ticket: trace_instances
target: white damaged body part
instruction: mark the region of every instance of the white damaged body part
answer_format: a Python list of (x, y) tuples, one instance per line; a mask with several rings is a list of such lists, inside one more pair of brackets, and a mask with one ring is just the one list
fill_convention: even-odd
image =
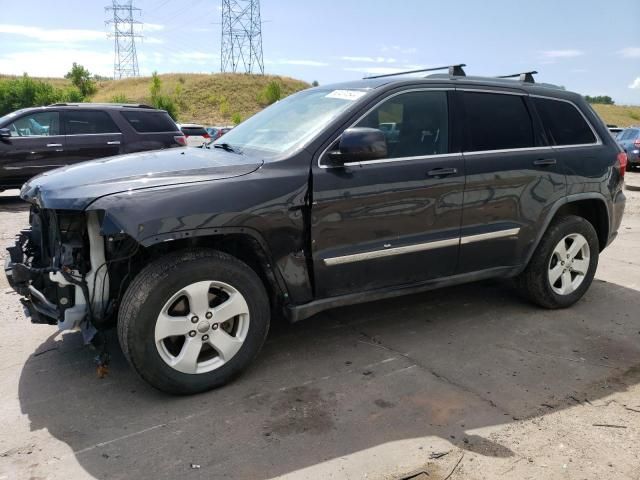
[(97, 331), (91, 319), (101, 317), (107, 306), (109, 295), (109, 277), (105, 253), (105, 239), (100, 233), (100, 227), (97, 211), (87, 212), (87, 221), (86, 228), (89, 245), (89, 258), (90, 270), (84, 274), (84, 279), (90, 300), (89, 302), (85, 296), (83, 285), (77, 283), (82, 281), (82, 274), (77, 270), (72, 270), (68, 273), (60, 271), (48, 273), (50, 280), (63, 287), (68, 286), (73, 287), (74, 297), (74, 306), (66, 309), (58, 323), (60, 330), (81, 329), (85, 343), (89, 343)]

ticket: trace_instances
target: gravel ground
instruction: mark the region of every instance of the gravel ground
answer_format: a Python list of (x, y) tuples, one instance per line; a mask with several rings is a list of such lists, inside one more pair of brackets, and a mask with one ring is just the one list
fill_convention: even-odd
[[(231, 386), (187, 399), (165, 396), (146, 386), (129, 369), (115, 343), (109, 376), (98, 380), (92, 358), (77, 333), (59, 334), (54, 327), (31, 325), (24, 320), (18, 298), (0, 278), (0, 479), (236, 478), (471, 479), (503, 478), (512, 479), (640, 479), (640, 249), (640, 192), (628, 191), (627, 211), (617, 240), (602, 256), (596, 280), (585, 298), (570, 310), (544, 311), (518, 300), (505, 282), (485, 282), (331, 311), (292, 326), (276, 322), (257, 364)], [(0, 243), (5, 246), (27, 221), (27, 209), (8, 191), (0, 196)], [(628, 183), (640, 186), (640, 173), (628, 173)]]

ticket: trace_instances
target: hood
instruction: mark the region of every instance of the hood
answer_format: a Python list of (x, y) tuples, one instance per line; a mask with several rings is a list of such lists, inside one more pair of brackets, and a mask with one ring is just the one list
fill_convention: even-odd
[(53, 170), (34, 177), (22, 187), (21, 196), (26, 201), (37, 204), (42, 208), (82, 210), (96, 199), (108, 195), (148, 188), (224, 179), (248, 174), (256, 170), (262, 165), (263, 161), (258, 158), (217, 149), (185, 148), (173, 148), (164, 150), (124, 155), (89, 161)]

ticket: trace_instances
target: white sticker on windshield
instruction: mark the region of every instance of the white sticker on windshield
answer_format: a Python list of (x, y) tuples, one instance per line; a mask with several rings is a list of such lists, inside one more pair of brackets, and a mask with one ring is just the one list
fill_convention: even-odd
[(367, 93), (363, 91), (353, 90), (335, 90), (326, 95), (326, 98), (333, 98), (345, 100), (355, 101)]

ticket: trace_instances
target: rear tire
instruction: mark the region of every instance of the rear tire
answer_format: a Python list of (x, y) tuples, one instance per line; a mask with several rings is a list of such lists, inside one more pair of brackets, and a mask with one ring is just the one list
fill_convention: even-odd
[(270, 321), (269, 300), (263, 283), (252, 269), (234, 257), (221, 251), (203, 250), (186, 250), (170, 254), (155, 261), (143, 269), (130, 284), (123, 298), (118, 317), (118, 337), (125, 356), (139, 376), (159, 390), (173, 394), (194, 394), (224, 385), (242, 372), (256, 357), (265, 341)]
[(551, 309), (566, 308), (577, 302), (584, 294), (591, 284), (597, 268), (599, 253), (599, 241), (596, 231), (590, 222), (579, 216), (569, 215), (554, 220), (546, 231), (526, 268), (516, 279), (517, 288), (525, 298), (542, 307)]

